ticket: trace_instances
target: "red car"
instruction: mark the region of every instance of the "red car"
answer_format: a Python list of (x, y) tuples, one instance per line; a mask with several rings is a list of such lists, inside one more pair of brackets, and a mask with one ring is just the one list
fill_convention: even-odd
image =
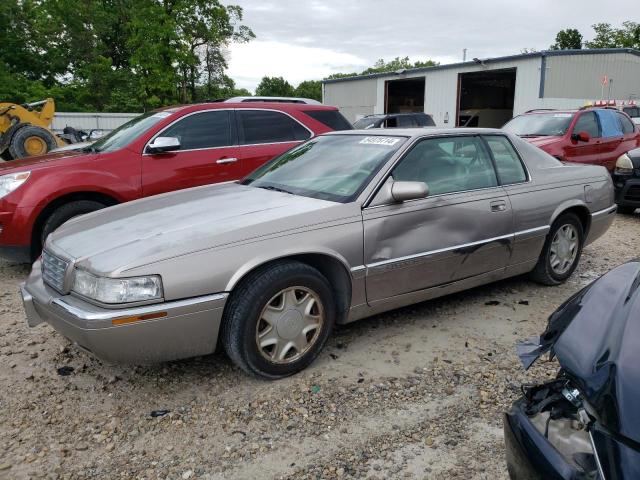
[(562, 161), (601, 165), (613, 172), (617, 158), (640, 145), (640, 131), (627, 114), (612, 108), (586, 108), (579, 110), (532, 110), (509, 121), (503, 128), (521, 137)]
[(135, 118), (83, 150), (57, 153), (0, 164), (0, 256), (16, 262), (32, 261), (38, 254), (48, 234), (71, 218), (112, 205), (179, 189), (239, 179), (271, 159), (312, 136), (334, 130), (353, 128), (335, 107), (294, 103), (212, 103), (182, 106), (153, 111)]

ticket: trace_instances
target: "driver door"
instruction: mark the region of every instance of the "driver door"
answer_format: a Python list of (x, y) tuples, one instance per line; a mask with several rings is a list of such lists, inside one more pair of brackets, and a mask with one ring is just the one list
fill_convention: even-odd
[(508, 196), (498, 183), (495, 169), (483, 141), (477, 135), (420, 139), (391, 172), (391, 177), (397, 181), (421, 181), (428, 185), (430, 192), (426, 198), (399, 203), (375, 205), (376, 201), (363, 210), (364, 232), (364, 256), (367, 269), (366, 286), (368, 304), (505, 268), (508, 261), (513, 239), (513, 222), (512, 211)]

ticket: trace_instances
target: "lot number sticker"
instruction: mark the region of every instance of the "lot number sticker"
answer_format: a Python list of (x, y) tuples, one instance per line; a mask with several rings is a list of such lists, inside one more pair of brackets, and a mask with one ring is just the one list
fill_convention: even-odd
[(397, 138), (385, 137), (366, 137), (358, 143), (363, 144), (376, 145), (393, 146), (401, 140)]

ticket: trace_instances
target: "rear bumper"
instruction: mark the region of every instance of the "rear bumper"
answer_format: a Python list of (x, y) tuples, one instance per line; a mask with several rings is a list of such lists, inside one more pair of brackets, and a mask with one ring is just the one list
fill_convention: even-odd
[(616, 175), (613, 178), (615, 191), (615, 200), (617, 204), (621, 206), (640, 207), (640, 177)]
[[(146, 364), (208, 354), (214, 352), (224, 307), (228, 294), (224, 293), (127, 309), (109, 309), (101, 308), (69, 295), (61, 296), (45, 285), (41, 279), (39, 262), (35, 263), (32, 273), (26, 283), (20, 286), (28, 325), (32, 327), (44, 322), (48, 323), (57, 331), (87, 352), (109, 363)], [(152, 319), (136, 321), (122, 325), (114, 325), (113, 320), (145, 316)]]
[(506, 458), (509, 475), (512, 480), (577, 480), (585, 477), (583, 472), (573, 468), (536, 428), (530, 421), (524, 411), (524, 398), (515, 403), (511, 410), (504, 417), (504, 430), (506, 453)]
[(585, 240), (585, 245), (588, 245), (606, 233), (612, 224), (615, 218), (615, 214), (618, 206), (614, 205), (605, 209), (591, 213), (591, 220), (589, 228), (589, 231)]

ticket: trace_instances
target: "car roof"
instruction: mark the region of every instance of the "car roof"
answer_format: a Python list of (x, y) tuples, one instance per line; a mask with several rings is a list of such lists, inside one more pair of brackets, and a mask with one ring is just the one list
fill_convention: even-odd
[(459, 136), (463, 135), (484, 134), (499, 134), (507, 136), (510, 135), (504, 130), (493, 128), (445, 128), (423, 127), (421, 128), (404, 128), (382, 129), (362, 129), (338, 131), (329, 132), (322, 135), (355, 135), (378, 136), (399, 136), (413, 138), (428, 136), (441, 136), (454, 135)]
[(321, 105), (321, 102), (316, 100), (302, 97), (290, 97), (268, 96), (236, 96), (222, 101), (222, 103), (228, 103), (261, 102), (288, 103), (292, 103), (314, 105)]
[(266, 102), (261, 101), (257, 102), (239, 102), (235, 103), (221, 102), (208, 102), (192, 104), (173, 106), (159, 109), (156, 111), (165, 111), (173, 113), (204, 110), (225, 109), (235, 108), (275, 110), (287, 112), (294, 111), (327, 110), (338, 111), (337, 107), (319, 104), (288, 103), (280, 102)]

